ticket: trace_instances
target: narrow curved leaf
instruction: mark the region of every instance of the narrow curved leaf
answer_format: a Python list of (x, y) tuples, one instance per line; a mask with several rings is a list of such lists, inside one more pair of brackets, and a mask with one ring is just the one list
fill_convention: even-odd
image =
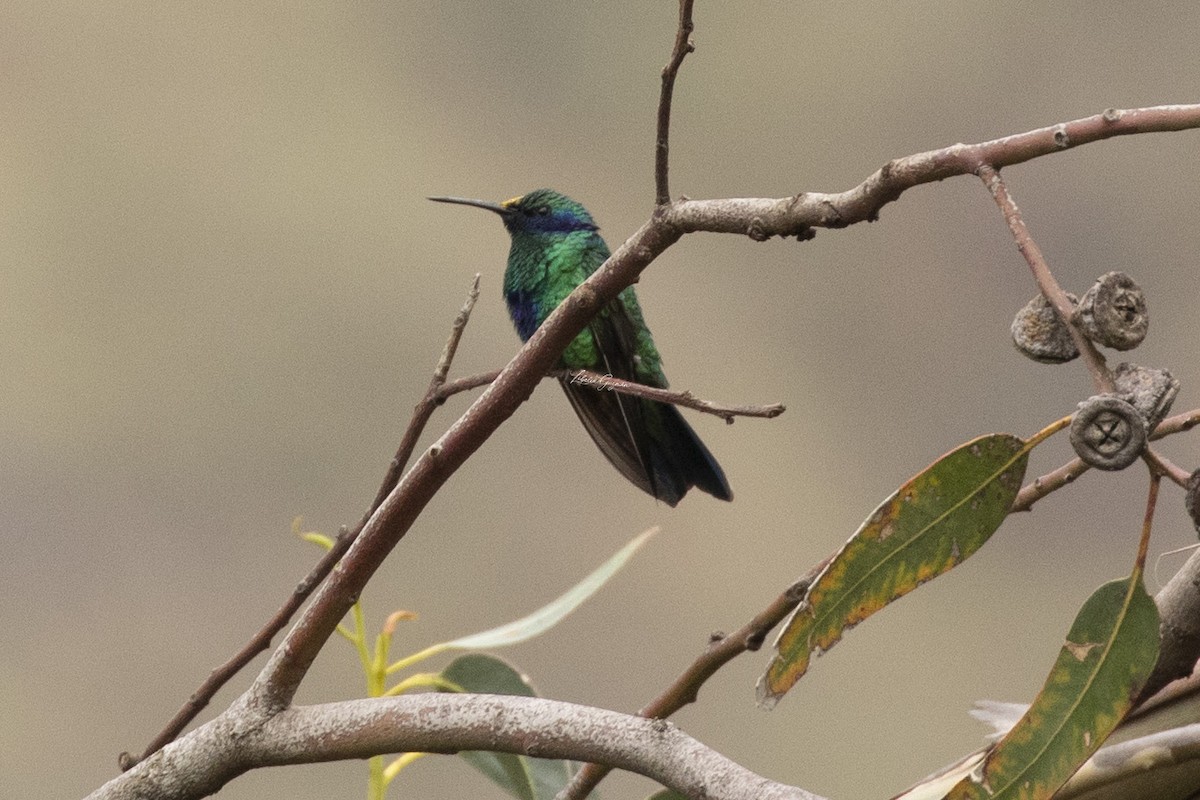
[(1157, 662), (1159, 646), (1159, 618), (1156, 605), (1143, 586), (1140, 568), (1131, 577), (1102, 585), (1083, 605), (1073, 624), (1057, 660), (1043, 688), (1026, 714), (987, 756), (981, 770), (959, 782), (947, 796), (947, 800), (1035, 800), (1051, 798), (1104, 741), (1124, 716)]
[(975, 552), (1003, 522), (1020, 488), (1032, 444), (1007, 434), (992, 434), (972, 440), (947, 454), (899, 488), (872, 513), (809, 588), (808, 593), (776, 641), (777, 654), (758, 684), (759, 704), (772, 707), (807, 671), (812, 653), (820, 654), (838, 642), (844, 631), (925, 582), (953, 568)]
[(520, 619), (486, 631), (470, 635), (445, 643), (443, 648), (468, 649), (482, 649), (515, 644), (537, 636), (552, 627), (573, 611), (607, 582), (613, 575), (617, 573), (649, 538), (658, 532), (659, 528), (654, 527), (637, 536), (576, 585), (550, 603), (529, 615)]
[(594, 594), (630, 560), (646, 541), (659, 531), (657, 525), (638, 535), (577, 584), (556, 599), (525, 617), (491, 629), (433, 645), (389, 665), (386, 672), (390, 675), (428, 658), (451, 649), (463, 650), (482, 649), (513, 645), (537, 636), (554, 626)]
[[(510, 794), (522, 800), (551, 800), (568, 782), (573, 772), (570, 761), (534, 758), (512, 754), (481, 751), (459, 752), (461, 757)], [(502, 660), (488, 654), (468, 654), (457, 658), (441, 673), (443, 677), (469, 692), (516, 695), (534, 697), (536, 693), (526, 677)]]

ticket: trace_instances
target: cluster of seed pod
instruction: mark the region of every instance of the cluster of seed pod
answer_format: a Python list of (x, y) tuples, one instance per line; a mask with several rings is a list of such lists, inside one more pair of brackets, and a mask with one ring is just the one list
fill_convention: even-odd
[[(1066, 295), (1073, 306), (1072, 320), (1087, 337), (1099, 345), (1122, 351), (1133, 349), (1145, 338), (1148, 328), (1148, 315), (1143, 291), (1126, 273), (1109, 272), (1099, 278), (1080, 300), (1071, 294)], [(1017, 314), (1012, 325), (1012, 337), (1017, 349), (1030, 358), (1043, 363), (1064, 363), (1078, 357), (1079, 353), (1069, 330), (1047, 299), (1039, 294)]]
[[(1114, 392), (1093, 396), (1080, 404), (1071, 425), (1070, 440), (1078, 456), (1089, 465), (1104, 470), (1122, 470), (1138, 459), (1145, 450), (1150, 432), (1164, 419), (1181, 385), (1167, 370), (1142, 367), (1131, 363), (1120, 363), (1112, 372)], [(1071, 321), (1078, 331), (1098, 345), (1122, 351), (1134, 349), (1145, 337), (1149, 326), (1145, 296), (1135, 281), (1123, 272), (1110, 272), (1100, 277), (1081, 299), (1067, 294), (1073, 308)], [(1065, 363), (1080, 355), (1071, 331), (1048, 300), (1039, 294), (1018, 313), (1011, 327), (1014, 344), (1025, 356), (1043, 363)], [(1200, 530), (1200, 470), (1195, 472), (1188, 491), (1188, 512)]]

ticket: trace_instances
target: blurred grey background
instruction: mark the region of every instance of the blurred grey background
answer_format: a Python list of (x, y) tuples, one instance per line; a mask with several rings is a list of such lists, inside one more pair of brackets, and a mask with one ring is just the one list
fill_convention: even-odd
[[(95, 3), (11, 0), (0, 9), (0, 608), (0, 771), (7, 796), (78, 797), (114, 775), (117, 752), (140, 749), (213, 667), (240, 646), (285, 597), (318, 554), (288, 532), (294, 516), (327, 533), (356, 520), (372, 495), (476, 271), (484, 290), (453, 371), (458, 376), (502, 366), (518, 347), (498, 290), (508, 239), (494, 217), (425, 202), (431, 193), (500, 199), (549, 185), (584, 201), (614, 247), (651, 212), (654, 106), (677, 15), (675, 2)], [(548, 384), (448, 483), (365, 595), (373, 630), (396, 607), (421, 613), (396, 635), (395, 655), (513, 619), (548, 601), (649, 525), (665, 529), (604, 592), (546, 637), (504, 652), (551, 697), (634, 711), (701, 651), (710, 631), (737, 628), (810, 565), (839, 546), (895, 486), (957, 443), (989, 431), (1030, 434), (1092, 392), (1082, 366), (1044, 367), (1018, 357), (1008, 341), (1009, 319), (1035, 288), (989, 196), (976, 179), (960, 178), (909, 192), (876, 223), (820, 233), (812, 243), (697, 235), (681, 241), (643, 275), (639, 291), (674, 386), (725, 402), (786, 402), (789, 412), (773, 422), (690, 417), (723, 465), (738, 497), (727, 506), (695, 493), (673, 511), (631, 488), (597, 453), (556, 388)], [(1197, 100), (1199, 5), (1181, 2), (1134, 8), (1119, 4), (699, 2), (696, 45), (678, 80), (673, 131), (673, 192), (699, 198), (846, 190), (893, 156), (1000, 136), (1117, 108)], [(1128, 571), (1143, 510), (1144, 475), (1094, 473), (1009, 523), (969, 563), (855, 629), (771, 714), (753, 706), (753, 684), (769, 655), (744, 656), (715, 677), (677, 724), (748, 767), (833, 797), (885, 797), (979, 744), (981, 731), (965, 712), (975, 698), (1031, 699), (1078, 606), (1097, 584)], [(1148, 290), (1153, 326), (1136, 360), (1169, 368), (1184, 382), (1177, 411), (1197, 405), (1195, 252), (1200, 132), (1113, 139), (1005, 171), (1032, 231), (1065, 287), (1080, 293), (1106, 270), (1129, 270)], [(366, 766), (349, 763), (255, 772), (226, 787), (222, 798), (359, 796)], [(498, 796), (492, 786), (454, 758), (426, 758), (398, 780), (391, 797)], [(352, 650), (333, 640), (302, 691), (303, 702), (358, 696), (364, 691)], [(1194, 541), (1176, 489), (1165, 490), (1154, 553)], [(606, 783), (606, 797), (644, 797), (650, 782), (625, 775)], [(1194, 435), (1164, 443), (1163, 450), (1189, 469), (1197, 463)], [(1068, 458), (1065, 439), (1038, 451), (1030, 476)], [(468, 405), (462, 396), (436, 414), (427, 442)], [(1169, 556), (1149, 579), (1154, 590), (1183, 559)], [(252, 669), (218, 696), (220, 708), (247, 685)]]

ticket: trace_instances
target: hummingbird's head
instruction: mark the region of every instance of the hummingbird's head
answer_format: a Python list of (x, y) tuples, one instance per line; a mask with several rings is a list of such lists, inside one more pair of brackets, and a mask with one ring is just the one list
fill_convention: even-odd
[(500, 203), (453, 197), (429, 197), (433, 201), (469, 205), (486, 209), (498, 214), (511, 235), (565, 234), (577, 231), (597, 231), (598, 227), (588, 212), (581, 204), (553, 190), (539, 189)]

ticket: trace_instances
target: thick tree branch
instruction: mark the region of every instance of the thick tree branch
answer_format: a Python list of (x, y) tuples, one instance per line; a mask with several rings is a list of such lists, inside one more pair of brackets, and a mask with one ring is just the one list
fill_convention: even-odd
[(1159, 658), (1155, 668), (1138, 698), (1138, 704), (1147, 700), (1174, 680), (1190, 676), (1196, 667), (1200, 652), (1200, 551), (1199, 549), (1155, 596), (1161, 618), (1161, 637)]
[(961, 175), (975, 175), (985, 163), (998, 169), (1112, 137), (1153, 132), (1171, 132), (1200, 128), (1200, 104), (1162, 106), (1128, 110), (1111, 110), (1092, 116), (976, 144), (959, 144), (891, 160), (857, 186), (839, 193), (804, 193), (781, 199), (749, 198), (677, 201), (661, 211), (682, 234), (703, 231), (746, 235), (759, 241), (775, 236), (811, 237), (813, 228), (843, 228), (856, 223), (877, 220), (882, 207), (899, 198), (907, 189)]
[(453, 753), (465, 750), (487, 750), (573, 760), (598, 759), (615, 767), (643, 774), (690, 797), (720, 800), (822, 800), (814, 794), (762, 778), (688, 736), (669, 723), (564, 702), (521, 696), (427, 694), (357, 700), (313, 706), (293, 707), (264, 718), (252, 712), (242, 717), (226, 714), (172, 744), (90, 795), (88, 800), (188, 800), (212, 794), (234, 778), (252, 768), (362, 758), (393, 752)]

